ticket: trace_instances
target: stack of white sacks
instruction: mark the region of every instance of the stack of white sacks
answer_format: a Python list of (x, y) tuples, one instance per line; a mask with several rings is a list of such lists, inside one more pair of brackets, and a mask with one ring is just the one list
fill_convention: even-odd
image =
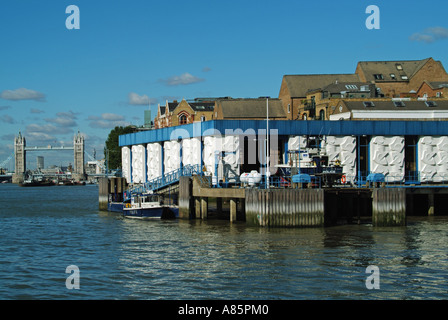
[(141, 145), (133, 145), (131, 150), (132, 152), (132, 182), (135, 183), (143, 183), (145, 180), (145, 165), (146, 167), (145, 160), (145, 155), (146, 149), (145, 151), (145, 146)]
[(148, 181), (152, 180), (161, 176), (162, 174), (162, 147), (160, 143), (151, 143), (147, 145), (147, 177)]
[(164, 144), (164, 173), (166, 174), (180, 168), (180, 142), (176, 141), (165, 141)]
[(448, 136), (425, 136), (419, 138), (418, 145), (418, 166), (420, 173), (420, 182), (437, 182), (448, 181)]
[(404, 181), (405, 171), (404, 146), (404, 137), (400, 136), (373, 136), (370, 142), (370, 172), (375, 173), (380, 173), (384, 174), (386, 182), (400, 182)]
[(343, 172), (346, 177), (346, 181), (353, 183), (355, 180), (357, 172), (356, 149), (356, 137), (350, 136), (326, 136), (325, 149), (330, 164), (338, 160), (343, 168)]
[(131, 155), (129, 146), (128, 148), (127, 146), (123, 147), (122, 147), (121, 153), (122, 151), (122, 176), (126, 179), (129, 184), (131, 180), (130, 172), (131, 172), (130, 154)]
[(225, 175), (229, 180), (233, 179), (239, 175), (240, 154), (239, 149), (239, 137), (237, 136), (225, 135), (227, 136), (208, 136), (204, 137), (203, 158), (204, 165), (207, 172), (211, 173), (211, 175), (215, 175), (215, 161), (218, 160), (218, 179), (222, 180)]
[(300, 150), (304, 150), (306, 146), (306, 136), (293, 136), (288, 138), (288, 150), (298, 151), (300, 148)]
[(182, 162), (184, 166), (191, 165), (200, 165), (201, 163), (201, 142), (199, 138), (189, 138), (191, 139), (186, 139), (182, 140)]
[(239, 136), (233, 136), (227, 135), (222, 138), (223, 161), (224, 167), (224, 171), (227, 179), (231, 180), (237, 177), (239, 177), (240, 173), (239, 169), (240, 159), (240, 152), (239, 148), (240, 146), (239, 142), (240, 142)]

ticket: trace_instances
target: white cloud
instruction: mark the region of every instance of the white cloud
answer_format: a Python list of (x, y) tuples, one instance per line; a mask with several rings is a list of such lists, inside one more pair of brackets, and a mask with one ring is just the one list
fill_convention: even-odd
[(40, 132), (29, 132), (27, 129), (26, 136), (27, 141), (35, 143), (42, 144), (53, 143), (57, 141), (56, 137), (48, 133)]
[(117, 126), (126, 126), (130, 125), (130, 123), (125, 121), (125, 120), (124, 116), (116, 114), (110, 113), (103, 113), (100, 117), (98, 116), (89, 116), (88, 119), (90, 121), (89, 126), (93, 128), (100, 128), (111, 129)]
[(157, 99), (154, 99), (150, 98), (146, 95), (139, 95), (136, 93), (132, 92), (128, 94), (128, 104), (133, 105), (146, 105), (153, 104), (157, 103)]
[(66, 134), (73, 133), (73, 131), (70, 127), (66, 126), (56, 126), (52, 124), (46, 124), (42, 125), (38, 124), (31, 124), (26, 127), (26, 135), (28, 135), (31, 133), (42, 133), (51, 135), (60, 134)]
[(447, 39), (448, 37), (448, 29), (443, 27), (431, 27), (433, 28), (428, 28), (423, 31), (423, 32), (419, 33), (415, 33), (408, 38), (412, 41), (419, 41), (427, 43), (432, 43), (439, 40)]
[(12, 90), (5, 90), (0, 94), (0, 98), (7, 100), (11, 100), (15, 101), (22, 100), (32, 100), (40, 102), (44, 102), (45, 100), (45, 94), (32, 90), (24, 88), (18, 88), (20, 89)]
[(120, 121), (124, 120), (124, 116), (116, 114), (110, 113), (103, 113), (101, 117), (102, 119), (110, 121)]
[(10, 116), (8, 115), (4, 115), (0, 117), (0, 120), (5, 123), (11, 124), (15, 123), (15, 120)]
[(161, 82), (168, 86), (187, 85), (205, 81), (205, 79), (194, 76), (189, 73), (184, 73), (178, 76), (173, 76), (166, 79), (160, 79), (159, 82)]
[(76, 114), (71, 111), (67, 112), (60, 112), (56, 114), (58, 116), (55, 118), (48, 118), (44, 120), (48, 122), (56, 124), (56, 125), (66, 127), (73, 127), (77, 126), (75, 119), (77, 119)]

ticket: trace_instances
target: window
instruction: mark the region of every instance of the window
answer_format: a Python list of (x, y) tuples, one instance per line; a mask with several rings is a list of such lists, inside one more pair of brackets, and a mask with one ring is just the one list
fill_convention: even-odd
[(358, 87), (355, 85), (345, 85), (346, 89), (358, 90)]
[(425, 101), (425, 104), (429, 107), (435, 107), (438, 105), (433, 101)]
[(319, 115), (319, 119), (321, 120), (325, 120), (325, 110), (321, 109), (323, 110), (320, 110)]
[(403, 80), (408, 80), (408, 76), (404, 75), (402, 75), (401, 78)]
[(398, 70), (403, 70), (403, 69), (401, 64), (396, 64), (397, 71)]
[(383, 80), (384, 78), (382, 74), (374, 74), (375, 81), (376, 80)]
[(187, 116), (185, 114), (181, 114), (179, 117), (179, 125), (187, 124)]
[(368, 85), (364, 85), (362, 86), (361, 87), (361, 91), (365, 92), (366, 91), (370, 91), (369, 88), (369, 86)]
[(207, 121), (206, 120), (206, 118), (203, 114), (201, 117), (201, 122)]
[(442, 93), (443, 92), (436, 92), (436, 97), (439, 98), (441, 97)]
[(393, 101), (394, 105), (397, 107), (405, 107), (405, 105), (403, 101)]
[(374, 107), (375, 106), (373, 102), (369, 101), (364, 101), (363, 103), (365, 107)]
[(390, 76), (392, 79), (396, 79), (395, 74), (391, 73)]
[(288, 112), (289, 114), (291, 112), (291, 108), (289, 103), (287, 108)]

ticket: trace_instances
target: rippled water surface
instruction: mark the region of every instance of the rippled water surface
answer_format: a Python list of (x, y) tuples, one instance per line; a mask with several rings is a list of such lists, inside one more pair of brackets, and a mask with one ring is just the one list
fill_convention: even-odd
[[(409, 219), (407, 227), (393, 228), (374, 228), (369, 225), (353, 225), (322, 228), (288, 229), (247, 228), (243, 222), (232, 224), (226, 221), (139, 221), (122, 219), (120, 215), (98, 211), (98, 188), (94, 186), (23, 188), (9, 184), (1, 184), (0, 192), (0, 299), (321, 299), (448, 299), (448, 217)], [(366, 268), (370, 265), (378, 266), (380, 273), (380, 289), (366, 289)], [(69, 265), (76, 265), (80, 271), (80, 289), (68, 290), (65, 283), (69, 274), (65, 272)]]

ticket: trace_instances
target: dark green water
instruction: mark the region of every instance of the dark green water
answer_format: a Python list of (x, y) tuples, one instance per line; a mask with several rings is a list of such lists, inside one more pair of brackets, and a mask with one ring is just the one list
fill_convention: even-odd
[[(407, 227), (393, 228), (374, 228), (369, 225), (354, 225), (312, 229), (271, 229), (249, 228), (242, 221), (235, 224), (223, 221), (138, 221), (123, 219), (119, 215), (98, 211), (98, 188), (94, 186), (23, 188), (9, 184), (1, 184), (0, 190), (0, 299), (248, 299), (448, 299), (448, 217), (422, 218), (409, 219)], [(379, 267), (380, 289), (366, 289), (366, 269), (370, 264)], [(76, 265), (80, 272), (80, 288), (68, 290), (65, 281), (71, 274), (64, 272), (69, 265)]]

